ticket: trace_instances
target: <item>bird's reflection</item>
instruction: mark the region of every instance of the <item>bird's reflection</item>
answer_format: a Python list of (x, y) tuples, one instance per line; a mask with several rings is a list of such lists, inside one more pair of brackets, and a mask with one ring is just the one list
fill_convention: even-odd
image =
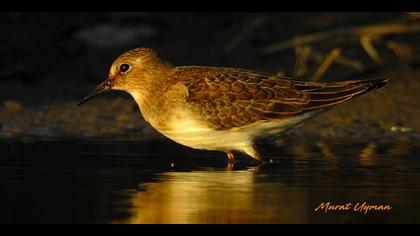
[[(258, 184), (256, 180), (259, 170), (259, 166), (239, 171), (209, 170), (186, 172), (167, 172), (159, 175), (159, 182), (147, 183), (139, 186), (143, 191), (135, 192), (130, 198), (131, 206), (131, 218), (113, 223), (230, 223), (289, 222), (304, 221), (303, 211), (305, 194), (301, 194), (299, 190), (286, 188), (277, 183), (264, 183)], [(289, 202), (299, 202), (296, 207), (290, 208)]]
[[(332, 142), (319, 141), (314, 146), (300, 140), (293, 143), (280, 144), (281, 150), (276, 150), (272, 153), (281, 153), (281, 156), (268, 156), (269, 160), (251, 168), (242, 166), (237, 163), (228, 163), (226, 167), (194, 168), (183, 171), (171, 171), (158, 174), (155, 181), (138, 184), (138, 188), (128, 192), (129, 217), (122, 220), (115, 220), (110, 223), (299, 223), (317, 220), (312, 212), (315, 202), (330, 200), (331, 196), (338, 199), (353, 200), (354, 193), (350, 194), (335, 189), (330, 186), (342, 186), (358, 184), (365, 184), (376, 187), (378, 183), (386, 184), (386, 182), (378, 182), (378, 176), (382, 176), (382, 169), (388, 170), (400, 165), (400, 160), (394, 157), (403, 156), (411, 147), (404, 140), (391, 145), (372, 142), (355, 145)], [(318, 186), (325, 183), (324, 191), (333, 195), (328, 195), (305, 186)], [(404, 171), (393, 171), (393, 180), (404, 179)], [(371, 193), (369, 189), (364, 192), (357, 193), (367, 199), (371, 199)], [(384, 195), (382, 200), (397, 201), (399, 196), (388, 197)]]

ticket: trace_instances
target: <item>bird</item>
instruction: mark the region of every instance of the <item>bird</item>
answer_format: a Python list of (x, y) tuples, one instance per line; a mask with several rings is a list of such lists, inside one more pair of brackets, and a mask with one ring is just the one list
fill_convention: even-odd
[(256, 141), (261, 138), (278, 135), (308, 120), (322, 112), (334, 106), (386, 85), (389, 79), (361, 80), (352, 80), (328, 83), (301, 81), (286, 77), (246, 69), (223, 67), (199, 66), (174, 66), (159, 57), (153, 49), (145, 48), (135, 48), (123, 53), (114, 60), (109, 71), (108, 78), (91, 91), (78, 105), (82, 104), (98, 95), (111, 90), (121, 90), (129, 93), (135, 100), (144, 119), (156, 130), (171, 140), (194, 149), (220, 151), (226, 153), (229, 162), (235, 160), (234, 152), (240, 152), (259, 161), (263, 160), (256, 147)]

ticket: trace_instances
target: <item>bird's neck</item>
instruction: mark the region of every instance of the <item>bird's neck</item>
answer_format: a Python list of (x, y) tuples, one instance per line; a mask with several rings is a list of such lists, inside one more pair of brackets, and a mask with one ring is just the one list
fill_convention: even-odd
[(173, 84), (169, 76), (172, 71), (172, 67), (162, 64), (164, 67), (159, 70), (154, 70), (154, 73), (149, 74), (146, 78), (143, 78), (142, 82), (138, 84), (134, 87), (127, 90), (135, 100), (139, 107), (144, 119), (157, 129), (165, 129), (166, 122), (164, 118), (168, 108), (167, 102), (165, 102), (165, 96), (167, 96), (167, 91)]
[(152, 70), (144, 71), (142, 75), (142, 79), (133, 82), (125, 87), (125, 89), (135, 100), (139, 106), (145, 107), (152, 103), (155, 99), (160, 97), (159, 93), (164, 90), (163, 86), (166, 84), (168, 76), (167, 75), (171, 69), (165, 67), (165, 70)]
[(136, 90), (128, 91), (130, 94), (134, 99), (139, 107), (142, 114), (146, 121), (149, 121), (149, 118), (154, 116), (155, 110), (154, 112), (153, 105), (153, 100), (152, 95), (154, 98), (154, 95), (147, 90), (143, 89), (138, 89)]
[(137, 89), (128, 91), (135, 100), (139, 108), (144, 119), (148, 122), (154, 127), (158, 129), (160, 128), (164, 128), (161, 120), (162, 116), (162, 113), (165, 113), (165, 108), (162, 104), (163, 94), (164, 90), (161, 83), (160, 85), (157, 84), (153, 86), (149, 85), (146, 89)]

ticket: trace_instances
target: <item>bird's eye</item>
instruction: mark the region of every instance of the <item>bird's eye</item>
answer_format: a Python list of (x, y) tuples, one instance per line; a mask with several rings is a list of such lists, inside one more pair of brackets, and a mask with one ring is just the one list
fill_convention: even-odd
[(119, 67), (119, 71), (122, 73), (126, 73), (130, 68), (130, 65), (123, 63), (125, 64), (121, 64)]

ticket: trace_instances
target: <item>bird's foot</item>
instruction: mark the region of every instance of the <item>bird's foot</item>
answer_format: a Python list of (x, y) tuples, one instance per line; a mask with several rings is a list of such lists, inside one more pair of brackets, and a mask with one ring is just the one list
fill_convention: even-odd
[(233, 153), (229, 152), (227, 154), (228, 162), (230, 163), (231, 162), (235, 162), (235, 159)]
[(235, 159), (233, 153), (229, 152), (225, 153), (227, 154), (227, 168), (228, 170), (232, 170), (234, 169)]

